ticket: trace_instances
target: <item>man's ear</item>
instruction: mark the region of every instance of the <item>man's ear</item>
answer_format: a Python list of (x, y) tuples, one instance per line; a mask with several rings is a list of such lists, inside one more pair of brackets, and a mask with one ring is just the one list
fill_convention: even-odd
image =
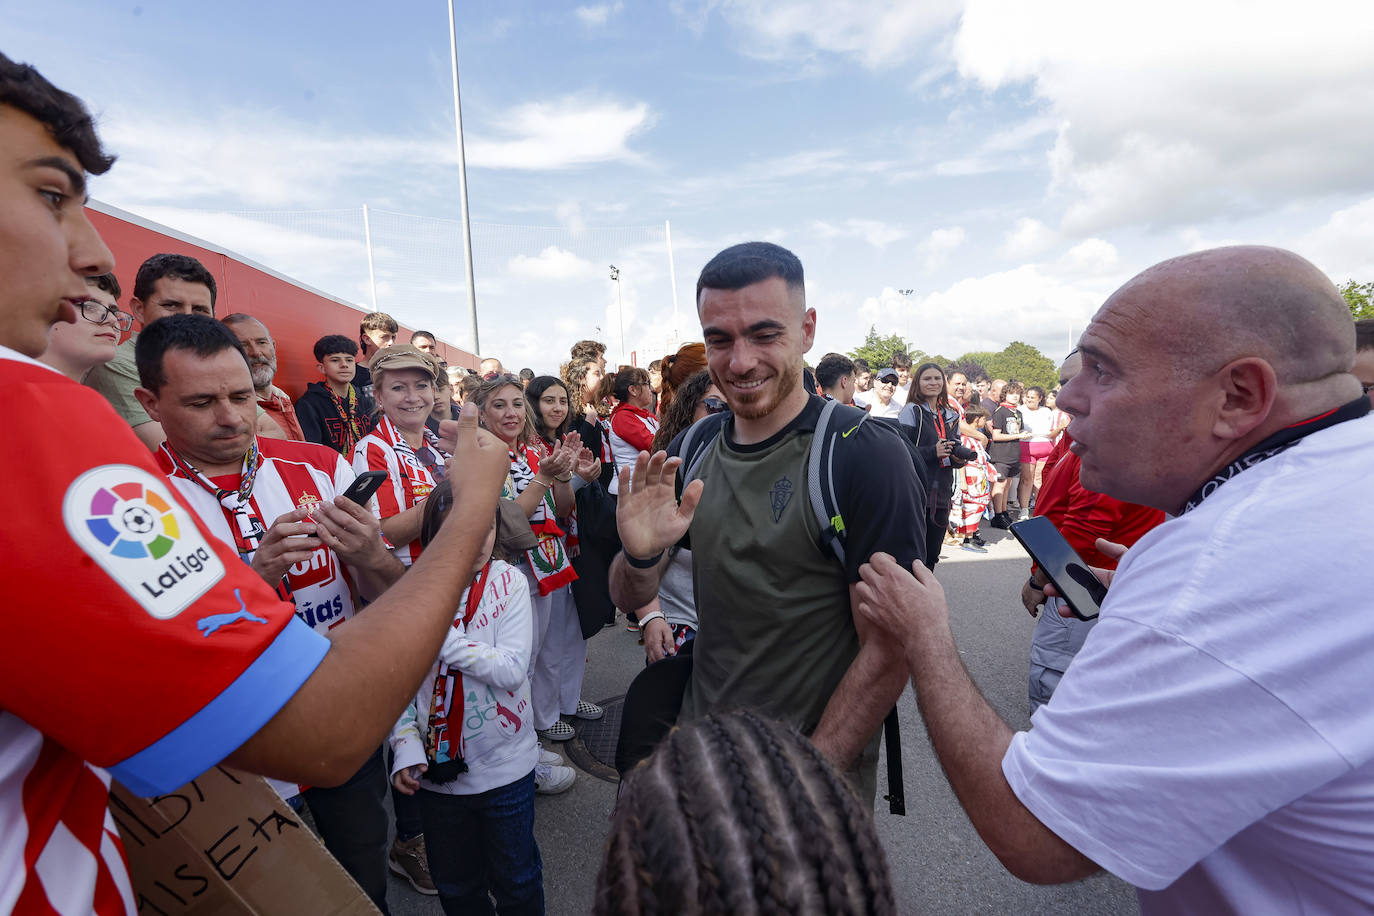
[(142, 300), (137, 298), (131, 297), (129, 301), (129, 307), (131, 312), (137, 320), (141, 328), (146, 324), (144, 317), (144, 304)]
[(1213, 433), (1220, 438), (1234, 440), (1243, 438), (1267, 419), (1277, 398), (1279, 388), (1275, 370), (1264, 360), (1257, 357), (1244, 357), (1227, 364), (1216, 375), (1223, 399), (1214, 422)]
[(158, 397), (154, 392), (142, 387), (137, 387), (134, 392), (135, 396), (145, 411), (153, 421), (161, 423), (161, 419), (160, 412), (158, 408)]

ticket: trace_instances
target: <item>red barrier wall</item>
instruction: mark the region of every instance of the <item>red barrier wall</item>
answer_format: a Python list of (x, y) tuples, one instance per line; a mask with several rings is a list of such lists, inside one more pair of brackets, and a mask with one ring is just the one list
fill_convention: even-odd
[[(216, 315), (221, 316), (235, 312), (248, 313), (266, 324), (276, 343), (278, 367), (274, 382), (296, 400), (307, 384), (320, 378), (312, 350), (316, 339), (335, 332), (357, 340), (359, 323), (366, 311), (304, 285), (213, 244), (95, 201), (88, 206), (89, 217), (116, 258), (115, 274), (123, 290), (121, 305), (127, 309), (138, 267), (151, 255), (168, 251), (196, 257), (214, 274), (217, 285)], [(480, 358), (443, 341), (438, 342), (439, 353), (450, 364), (476, 370)], [(407, 342), (412, 329), (402, 326), (398, 341)]]

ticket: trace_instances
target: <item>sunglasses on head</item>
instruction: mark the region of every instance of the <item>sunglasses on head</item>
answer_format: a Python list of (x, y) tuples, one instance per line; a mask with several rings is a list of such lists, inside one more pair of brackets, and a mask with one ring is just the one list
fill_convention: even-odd
[(722, 412), (730, 409), (728, 404), (724, 399), (713, 397), (707, 397), (702, 399), (701, 404), (707, 412), (712, 414)]

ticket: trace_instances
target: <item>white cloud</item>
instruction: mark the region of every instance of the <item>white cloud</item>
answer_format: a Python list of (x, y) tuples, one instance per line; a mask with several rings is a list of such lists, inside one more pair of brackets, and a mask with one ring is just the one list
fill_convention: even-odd
[(1374, 198), (1368, 198), (1352, 206), (1337, 211), (1322, 225), (1290, 242), (1292, 249), (1314, 262), (1338, 284), (1350, 279), (1365, 283), (1374, 280)]
[(1006, 257), (1014, 259), (1030, 258), (1042, 253), (1054, 245), (1058, 239), (1057, 233), (1038, 220), (1030, 217), (1023, 217), (1018, 219), (1013, 228), (1005, 236), (1000, 252)]
[(1111, 273), (1117, 269), (1119, 262), (1119, 254), (1115, 246), (1104, 240), (1096, 238), (1091, 238), (1074, 245), (1056, 264), (1062, 270), (1072, 275), (1099, 276)]
[(584, 27), (591, 28), (604, 27), (612, 15), (620, 12), (623, 8), (623, 3), (618, 0), (614, 3), (607, 3), (577, 7), (573, 12)]
[[(921, 52), (927, 42), (958, 15), (959, 3), (954, 0), (928, 0), (919, 3), (906, 0), (883, 0), (877, 3), (860, 0), (721, 0), (707, 4), (707, 9), (717, 11), (730, 24), (746, 34), (741, 49), (745, 54), (767, 60), (807, 58), (821, 52), (854, 58), (870, 69), (882, 68), (909, 60)], [(701, 18), (700, 10), (687, 10), (687, 14)]]
[(482, 137), (467, 143), (469, 164), (480, 167), (535, 170), (552, 170), (596, 163), (637, 161), (639, 157), (628, 148), (629, 139), (651, 127), (655, 119), (648, 105), (642, 102), (628, 104), (607, 100), (592, 100), (569, 96), (560, 99), (527, 103), (517, 106), (499, 119), (498, 138)]
[(537, 256), (518, 255), (510, 258), (507, 266), (509, 273), (515, 276), (543, 280), (562, 280), (585, 279), (597, 276), (600, 272), (596, 265), (566, 250), (553, 246), (547, 246)]
[(918, 252), (924, 256), (924, 269), (928, 272), (932, 271), (943, 264), (951, 253), (963, 246), (967, 239), (967, 233), (961, 226), (934, 229), (918, 246)]
[(1052, 192), (1063, 200), (1065, 231), (1082, 235), (1129, 223), (1166, 225), (1263, 211), (1281, 203), (1374, 186), (1367, 166), (1374, 153), (1374, 57), (1368, 53), (1374, 7), (1333, 0), (1312, 0), (1295, 16), (1292, 4), (1278, 0), (1167, 0), (1145, 5), (1104, 4), (1090, 0), (1067, 0), (1030, 4), (1006, 0), (969, 0), (952, 48), (960, 74), (991, 90), (1026, 81), (1061, 125), (1049, 162), (1053, 173)]
[(810, 227), (813, 233), (823, 239), (854, 238), (862, 241), (876, 249), (880, 250), (895, 242), (907, 237), (908, 233), (904, 228), (877, 220), (858, 218), (850, 218), (838, 223), (816, 220), (811, 222)]

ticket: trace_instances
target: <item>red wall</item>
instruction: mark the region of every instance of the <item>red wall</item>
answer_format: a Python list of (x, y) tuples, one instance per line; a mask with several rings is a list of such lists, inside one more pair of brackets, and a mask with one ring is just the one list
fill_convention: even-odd
[[(265, 323), (274, 339), (279, 363), (274, 382), (294, 399), (299, 397), (308, 382), (320, 380), (312, 350), (316, 339), (335, 332), (357, 339), (360, 320), (366, 311), (313, 291), (253, 265), (207, 241), (197, 240), (140, 218), (136, 221), (91, 207), (87, 214), (116, 258), (115, 274), (123, 290), (121, 305), (127, 308), (138, 266), (151, 255), (164, 252), (185, 254), (199, 259), (215, 277), (217, 285), (216, 314), (222, 316), (235, 312), (247, 313)], [(449, 364), (476, 370), (480, 358), (440, 340), (438, 350)], [(411, 329), (403, 325), (397, 340), (407, 342)]]

